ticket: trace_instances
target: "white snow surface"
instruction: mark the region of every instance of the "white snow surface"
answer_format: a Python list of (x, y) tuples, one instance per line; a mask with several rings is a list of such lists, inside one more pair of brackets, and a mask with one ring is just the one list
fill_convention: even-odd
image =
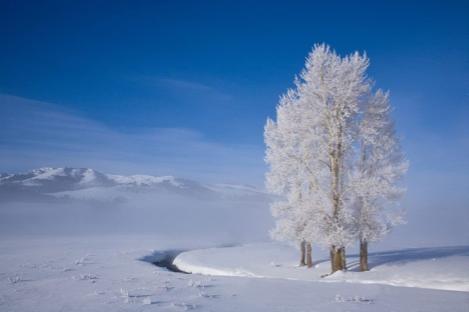
[(54, 178), (56, 176), (63, 176), (65, 175), (64, 170), (64, 168), (56, 168), (44, 167), (42, 168), (36, 169), (32, 171), (32, 172), (36, 175), (29, 179), (30, 180), (45, 180)]
[(298, 267), (298, 251), (293, 247), (276, 243), (263, 243), (261, 244), (250, 244), (236, 247), (214, 248), (184, 252), (175, 259), (174, 264), (183, 271), (207, 275), (222, 276), (234, 276), (284, 279), (323, 282), (344, 282), (364, 284), (384, 284), (398, 286), (461, 291), (469, 292), (469, 246), (462, 246), (434, 248), (417, 248), (373, 253), (369, 255), (370, 272), (358, 272), (359, 259), (356, 255), (348, 256), (348, 271), (344, 272), (340, 271), (330, 275), (330, 264), (325, 254), (320, 254), (314, 264), (314, 268)]
[[(41, 237), (0, 237), (0, 311), (90, 311), (244, 311), (329, 311), (468, 311), (469, 293), (465, 292), (342, 282), (326, 283), (297, 277), (303, 275), (312, 277), (314, 270), (294, 267), (294, 255), (287, 252), (295, 250), (274, 244), (261, 244), (230, 248), (208, 249), (184, 253), (179, 256), (179, 264), (184, 259), (193, 263), (197, 259), (202, 263), (202, 255), (208, 256), (203, 262), (205, 267), (210, 268), (208, 264), (223, 261), (225, 265), (218, 264), (218, 268), (225, 272), (229, 269), (242, 277), (193, 275), (170, 272), (140, 259), (156, 260), (168, 250), (208, 247), (198, 245), (195, 238), (177, 240), (162, 236), (126, 236)], [(300, 271), (295, 279), (275, 278), (251, 278), (244, 270), (264, 276), (278, 269), (287, 272)], [(395, 272), (399, 271), (400, 265), (395, 265)]]
[(63, 176), (65, 175), (64, 170), (64, 168), (54, 168), (44, 167), (42, 168), (36, 169), (31, 172), (35, 175), (33, 177), (26, 179), (22, 182), (23, 185), (32, 186), (37, 185), (39, 179), (40, 180), (52, 180), (54, 177), (59, 176)]
[[(82, 184), (86, 184), (94, 182), (96, 178), (96, 175), (94, 170), (87, 168), (89, 169), (85, 169), (82, 174), (82, 177), (79, 183)], [(71, 173), (74, 174), (74, 173), (75, 172)]]

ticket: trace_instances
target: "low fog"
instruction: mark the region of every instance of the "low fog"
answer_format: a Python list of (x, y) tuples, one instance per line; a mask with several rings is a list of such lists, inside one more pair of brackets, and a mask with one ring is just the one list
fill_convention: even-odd
[(166, 196), (146, 194), (136, 198), (122, 202), (118, 200), (110, 202), (84, 201), (70, 201), (62, 200), (46, 202), (17, 202), (1, 203), (0, 214), (0, 231), (2, 235), (73, 235), (114, 234), (146, 234), (181, 238), (195, 236), (199, 238), (227, 242), (239, 242), (268, 239), (268, 230), (273, 226), (267, 201), (257, 200), (203, 199), (190, 199), (180, 196), (166, 195)]
[[(110, 201), (60, 199), (58, 200), (18, 202), (0, 202), (0, 233), (3, 237), (16, 236), (45, 236), (122, 235), (136, 235), (143, 234), (159, 237), (195, 238), (202, 241), (222, 243), (239, 243), (269, 240), (269, 231), (273, 228), (274, 222), (269, 209), (269, 200), (265, 198), (189, 198), (177, 195), (143, 193), (131, 198), (117, 198)], [(469, 239), (469, 234), (461, 229), (467, 227), (466, 210), (461, 210), (458, 215), (446, 214), (444, 202), (428, 203), (427, 207), (407, 209), (407, 223), (394, 229), (384, 241), (372, 245), (373, 250), (382, 250), (407, 247), (414, 247), (456, 245), (465, 245)], [(439, 215), (428, 215), (426, 210), (440, 211)], [(407, 198), (406, 202), (410, 204), (418, 199)], [(351, 252), (356, 251), (351, 247)], [(447, 201), (448, 206), (452, 202)]]

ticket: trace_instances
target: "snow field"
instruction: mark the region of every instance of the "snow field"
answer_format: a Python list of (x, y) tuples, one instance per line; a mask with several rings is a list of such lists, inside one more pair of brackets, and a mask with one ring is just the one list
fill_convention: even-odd
[[(295, 254), (287, 253), (289, 247), (272, 244), (260, 245), (249, 245), (246, 250), (241, 247), (201, 250), (180, 254), (181, 259), (203, 255), (213, 257), (213, 261), (223, 259), (228, 263), (221, 270), (236, 266), (240, 270), (232, 272), (242, 277), (214, 276), (174, 273), (141, 260), (146, 256), (155, 256), (166, 250), (200, 248), (190, 240), (176, 240), (165, 237), (133, 236), (84, 236), (80, 237), (7, 238), (0, 239), (0, 311), (48, 311), (200, 311), (258, 311), (262, 312), (315, 311), (467, 311), (469, 296), (467, 292), (448, 291), (369, 284), (341, 283), (327, 283), (315, 281), (287, 279), (282, 275), (295, 270), (304, 275), (307, 270), (295, 268)], [(264, 275), (278, 270), (285, 272), (276, 278), (258, 278), (246, 277), (250, 273)], [(252, 262), (251, 266), (242, 266), (241, 259)], [(248, 253), (255, 249), (259, 254)], [(254, 262), (262, 254), (266, 255)], [(318, 269), (324, 265), (319, 262)], [(265, 266), (265, 271), (258, 271)], [(273, 258), (280, 255), (284, 258)]]
[(397, 286), (462, 291), (469, 292), (469, 246), (407, 249), (396, 251), (371, 253), (369, 259), (371, 271), (365, 272), (358, 272), (358, 256), (348, 256), (349, 271), (345, 272), (340, 271), (326, 277), (321, 277), (330, 273), (330, 264), (325, 253), (318, 255), (311, 270), (304, 267), (298, 267), (298, 251), (293, 247), (276, 243), (264, 243), (262, 244), (250, 244), (236, 247), (224, 248), (214, 248), (185, 252), (176, 257), (174, 264), (183, 271), (208, 275), (277, 278), (296, 280), (327, 282), (343, 282), (369, 284), (383, 284)]

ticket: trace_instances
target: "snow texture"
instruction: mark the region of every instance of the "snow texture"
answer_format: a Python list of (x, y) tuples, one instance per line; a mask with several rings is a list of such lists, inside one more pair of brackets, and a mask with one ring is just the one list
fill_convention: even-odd
[(344, 282), (368, 284), (382, 284), (398, 286), (460, 291), (469, 292), (469, 246), (444, 247), (436, 248), (418, 248), (371, 253), (369, 261), (371, 270), (367, 272), (358, 272), (358, 259), (356, 255), (348, 256), (349, 270), (345, 272), (339, 271), (329, 276), (330, 264), (327, 257), (315, 262), (313, 268), (298, 267), (297, 250), (292, 247), (275, 243), (266, 243), (264, 244), (251, 244), (235, 247), (198, 250), (181, 253), (175, 260), (174, 264), (183, 271), (208, 275), (276, 278), (322, 282)]
[[(221, 270), (235, 272), (242, 277), (192, 275), (169, 272), (140, 259), (159, 250), (199, 248), (193, 240), (169, 240), (165, 238), (142, 236), (119, 236), (95, 237), (84, 237), (0, 238), (0, 311), (28, 311), (43, 312), (68, 311), (235, 311), (281, 312), (296, 311), (449, 311), (467, 311), (469, 293), (465, 292), (428, 289), (335, 281), (328, 283), (308, 279), (314, 270), (295, 268), (292, 262), (285, 261), (291, 254), (289, 248), (272, 244), (231, 248), (209, 249), (181, 254), (181, 259), (197, 259), (207, 268), (219, 261), (225, 262), (226, 266), (218, 265)], [(376, 266), (387, 269), (380, 274), (383, 278), (393, 271), (397, 274), (409, 264), (399, 263)], [(279, 278), (257, 278), (247, 277), (243, 270), (260, 275), (266, 275), (278, 271), (284, 271)], [(287, 279), (282, 275), (298, 271), (294, 279)], [(437, 266), (425, 265), (428, 274)], [(462, 264), (456, 257), (451, 266)], [(435, 261), (447, 261), (448, 257), (440, 257)], [(203, 261), (198, 255), (210, 256)], [(265, 271), (260, 271), (261, 266), (265, 267)], [(468, 278), (463, 273), (460, 278)], [(252, 266), (246, 265), (251, 260)], [(443, 254), (452, 253), (447, 250)]]

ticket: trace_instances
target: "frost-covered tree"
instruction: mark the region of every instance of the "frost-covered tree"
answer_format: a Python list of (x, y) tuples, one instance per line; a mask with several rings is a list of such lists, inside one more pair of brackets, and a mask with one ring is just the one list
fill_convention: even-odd
[(300, 265), (312, 266), (311, 247), (310, 241), (312, 236), (307, 230), (306, 226), (309, 219), (306, 215), (308, 208), (305, 204), (304, 176), (303, 171), (304, 167), (302, 163), (297, 160), (296, 156), (299, 152), (299, 130), (296, 126), (300, 116), (297, 110), (296, 96), (293, 91), (289, 91), (283, 96), (277, 109), (277, 122), (268, 119), (265, 129), (265, 139), (267, 146), (266, 159), (270, 164), (272, 169), (267, 175), (267, 186), (272, 192), (283, 195), (283, 199), (273, 203), (271, 207), (272, 213), (277, 219), (276, 227), (271, 233), (274, 238), (281, 240), (285, 240), (297, 242), (300, 246), (301, 253), (300, 260)]
[(307, 220), (304, 215), (302, 210), (304, 204), (301, 198), (301, 191), (297, 189), (290, 194), (286, 200), (277, 202), (272, 205), (272, 213), (277, 219), (276, 228), (271, 233), (274, 238), (281, 240), (295, 241), (295, 242), (299, 243), (300, 249), (300, 266), (305, 266), (312, 267), (312, 257), (311, 253), (312, 249), (310, 238), (306, 230), (306, 226)]
[(397, 210), (397, 201), (403, 194), (405, 189), (399, 185), (399, 181), (407, 170), (408, 164), (401, 151), (399, 142), (395, 133), (394, 126), (390, 115), (391, 111), (388, 94), (379, 90), (364, 102), (364, 111), (359, 125), (358, 138), (358, 145), (359, 151), (352, 177), (355, 197), (355, 215), (357, 235), (360, 245), (360, 268), (362, 272), (368, 270), (368, 243), (379, 240), (395, 225), (403, 222), (402, 210)]
[[(283, 211), (278, 213), (277, 234), (286, 238), (291, 237), (298, 225), (302, 226), (298, 240), (302, 241), (304, 237), (330, 247), (332, 271), (345, 269), (345, 247), (354, 240), (354, 219), (347, 202), (352, 189), (349, 184), (350, 166), (353, 157), (360, 101), (368, 93), (370, 86), (365, 74), (369, 62), (366, 56), (355, 53), (342, 58), (324, 44), (315, 46), (306, 60), (305, 67), (295, 82), (295, 87), (289, 90), (281, 99), (277, 109), (277, 121), (268, 119), (265, 130), (265, 139), (267, 147), (266, 160), (270, 167), (267, 177), (267, 186), (272, 191), (290, 198), (297, 189), (301, 190), (301, 205), (288, 199), (285, 207), (280, 209), (274, 205), (274, 211)], [(292, 208), (284, 209), (287, 205)]]

